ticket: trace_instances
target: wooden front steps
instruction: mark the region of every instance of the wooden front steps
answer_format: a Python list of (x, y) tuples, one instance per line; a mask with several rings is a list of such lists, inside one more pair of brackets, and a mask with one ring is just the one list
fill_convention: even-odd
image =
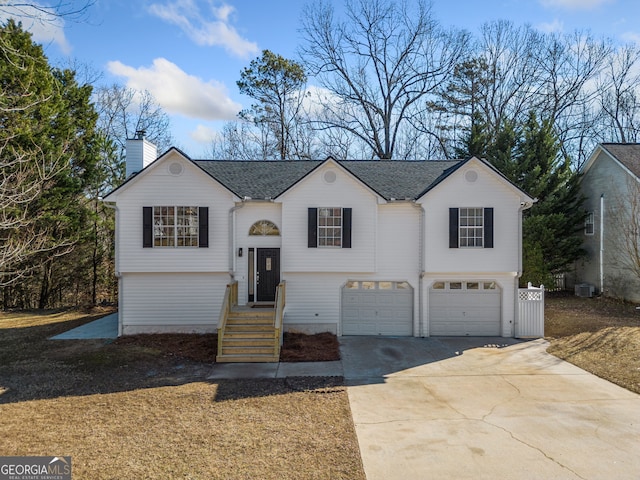
[(254, 308), (233, 306), (229, 312), (225, 326), (219, 333), (222, 337), (219, 341), (219, 350), (216, 358), (217, 362), (279, 362), (280, 340), (275, 327), (275, 313), (274, 308)]

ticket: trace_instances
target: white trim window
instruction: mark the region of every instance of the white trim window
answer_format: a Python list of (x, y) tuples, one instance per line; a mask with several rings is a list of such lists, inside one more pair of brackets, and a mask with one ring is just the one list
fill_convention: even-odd
[(153, 206), (153, 247), (199, 247), (199, 216), (198, 207), (190, 206)]
[(590, 211), (592, 212), (588, 212), (587, 216), (585, 219), (584, 234), (588, 236), (594, 235), (595, 231), (595, 225), (594, 212)]
[(318, 208), (318, 226), (318, 247), (342, 247), (342, 208), (327, 207)]
[(459, 245), (461, 248), (470, 247), (483, 247), (484, 233), (484, 208), (459, 208)]

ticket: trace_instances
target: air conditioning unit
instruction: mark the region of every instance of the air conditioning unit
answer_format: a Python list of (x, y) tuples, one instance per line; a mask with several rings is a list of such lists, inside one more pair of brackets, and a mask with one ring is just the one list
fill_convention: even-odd
[(581, 284), (576, 284), (575, 287), (575, 296), (582, 297), (590, 298), (593, 297), (595, 288), (594, 285), (583, 283)]

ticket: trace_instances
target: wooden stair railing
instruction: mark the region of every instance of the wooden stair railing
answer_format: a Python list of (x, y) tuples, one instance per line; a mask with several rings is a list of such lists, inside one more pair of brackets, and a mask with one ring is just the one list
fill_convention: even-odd
[(237, 284), (234, 291), (233, 283), (228, 288), (223, 303), (218, 330), (218, 352), (216, 362), (278, 362), (282, 337), (282, 322), (285, 303), (284, 298), (284, 282), (278, 286), (275, 305), (273, 309), (255, 309), (237, 306)]

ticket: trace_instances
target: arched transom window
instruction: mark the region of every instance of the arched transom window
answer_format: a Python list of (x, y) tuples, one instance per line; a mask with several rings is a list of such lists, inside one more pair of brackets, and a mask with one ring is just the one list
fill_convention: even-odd
[(254, 236), (279, 236), (280, 234), (278, 227), (272, 222), (267, 220), (259, 220), (252, 225), (249, 231), (249, 235)]

